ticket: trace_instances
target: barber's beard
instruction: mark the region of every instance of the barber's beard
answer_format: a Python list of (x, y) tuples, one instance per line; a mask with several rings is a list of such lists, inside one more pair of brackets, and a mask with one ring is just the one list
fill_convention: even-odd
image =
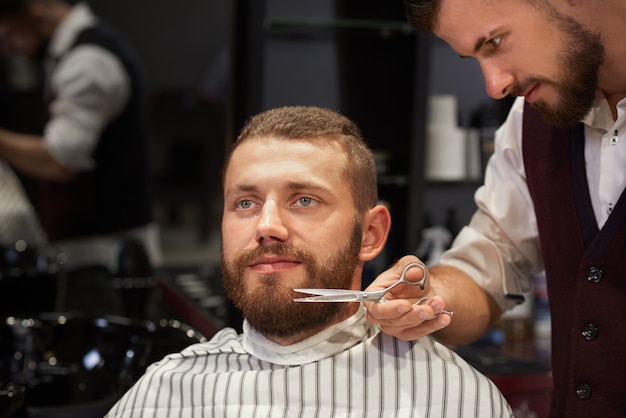
[[(327, 260), (319, 260), (310, 251), (285, 244), (276, 244), (267, 247), (259, 246), (251, 250), (244, 251), (231, 262), (226, 261), (222, 253), (221, 264), (226, 294), (241, 311), (252, 327), (268, 337), (287, 338), (308, 334), (322, 329), (346, 316), (350, 308), (347, 303), (305, 303), (293, 302), (294, 298), (306, 296), (293, 291), (294, 284), (286, 281), (278, 274), (267, 274), (256, 278), (246, 277), (246, 269), (250, 262), (264, 254), (286, 255), (302, 262), (306, 272), (304, 287), (315, 288), (350, 288), (361, 245), (361, 226), (358, 222), (348, 243), (335, 254)], [(247, 280), (255, 280), (255, 288), (248, 291), (246, 284)]]
[(560, 58), (561, 66), (561, 81), (532, 78), (525, 81), (523, 85), (518, 85), (512, 90), (512, 95), (519, 95), (534, 83), (540, 83), (553, 86), (558, 94), (560, 100), (554, 106), (539, 100), (532, 104), (542, 115), (546, 122), (559, 127), (570, 126), (580, 122), (588, 113), (593, 105), (598, 85), (598, 70), (604, 59), (604, 46), (599, 35), (588, 30), (575, 21), (563, 17), (564, 21), (562, 21), (565, 48)]

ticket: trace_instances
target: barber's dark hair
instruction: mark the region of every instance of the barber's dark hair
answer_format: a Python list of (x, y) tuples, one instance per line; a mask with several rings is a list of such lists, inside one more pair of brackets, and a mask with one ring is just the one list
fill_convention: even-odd
[[(241, 131), (230, 154), (242, 143), (252, 139), (275, 139), (289, 141), (304, 141), (314, 143), (321, 146), (326, 146), (331, 143), (339, 144), (344, 152), (346, 163), (345, 172), (346, 180), (350, 182), (356, 209), (361, 213), (374, 206), (378, 201), (377, 190), (376, 169), (373, 154), (364, 141), (359, 127), (349, 119), (342, 115), (331, 110), (312, 106), (292, 106), (273, 109), (258, 114), (249, 119)], [(230, 156), (225, 166), (227, 167), (230, 161)]]
[(407, 20), (417, 31), (424, 32), (429, 32), (433, 30), (434, 24), (440, 9), (440, 0), (404, 0), (405, 12)]
[[(432, 32), (440, 10), (441, 4), (441, 0), (404, 0), (405, 14), (408, 22), (419, 32)], [(532, 5), (548, 13), (548, 15), (558, 20), (561, 16), (551, 3), (547, 0), (526, 0)]]

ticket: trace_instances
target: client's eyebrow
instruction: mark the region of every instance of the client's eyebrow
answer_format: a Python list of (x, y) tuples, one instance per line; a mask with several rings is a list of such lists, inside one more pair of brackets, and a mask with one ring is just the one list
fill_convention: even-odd
[(290, 189), (294, 190), (305, 189), (321, 189), (321, 187), (320, 186), (310, 182), (303, 182), (291, 181), (287, 183), (287, 188)]
[(234, 193), (241, 192), (250, 192), (258, 190), (257, 186), (245, 184), (239, 184), (232, 187), (225, 191), (224, 196), (228, 196)]
[[(293, 181), (289, 181), (285, 183), (285, 188), (292, 190), (300, 190), (304, 189), (315, 190), (326, 190), (326, 188), (317, 184), (312, 182)], [(227, 197), (230, 194), (237, 192), (254, 192), (259, 190), (259, 186), (252, 184), (243, 183), (234, 186), (226, 192)]]

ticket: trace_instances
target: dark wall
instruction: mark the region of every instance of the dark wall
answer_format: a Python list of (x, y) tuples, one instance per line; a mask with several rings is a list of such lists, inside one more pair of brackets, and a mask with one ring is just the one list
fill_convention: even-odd
[(87, 0), (94, 11), (114, 24), (134, 45), (145, 67), (149, 84), (156, 89), (178, 89), (202, 86), (216, 77), (215, 71), (224, 64), (231, 31), (231, 20), (230, 1), (224, 0)]

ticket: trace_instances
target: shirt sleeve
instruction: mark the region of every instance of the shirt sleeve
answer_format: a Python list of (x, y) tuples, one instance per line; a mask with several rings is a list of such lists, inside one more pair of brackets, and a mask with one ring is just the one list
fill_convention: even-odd
[(109, 51), (94, 45), (82, 45), (73, 49), (59, 62), (50, 79), (50, 88), (56, 95), (50, 106), (50, 119), (44, 130), (44, 136), (49, 152), (61, 164), (69, 168), (80, 170), (94, 169), (95, 163), (92, 155), (102, 131), (125, 107), (129, 98), (130, 80), (119, 59)]
[(478, 209), (467, 226), (461, 230), (450, 249), (441, 258), (441, 264), (454, 266), (469, 275), (492, 295), (503, 311), (513, 308), (516, 304), (516, 300), (513, 296), (520, 296), (531, 289), (531, 272), (540, 272), (543, 268), (539, 245), (538, 230), (532, 201), (526, 180), (522, 150), (522, 121), (524, 98), (517, 98), (505, 123), (496, 131), (495, 150), (487, 165), (484, 185), (479, 188), (475, 194), (475, 199)]

